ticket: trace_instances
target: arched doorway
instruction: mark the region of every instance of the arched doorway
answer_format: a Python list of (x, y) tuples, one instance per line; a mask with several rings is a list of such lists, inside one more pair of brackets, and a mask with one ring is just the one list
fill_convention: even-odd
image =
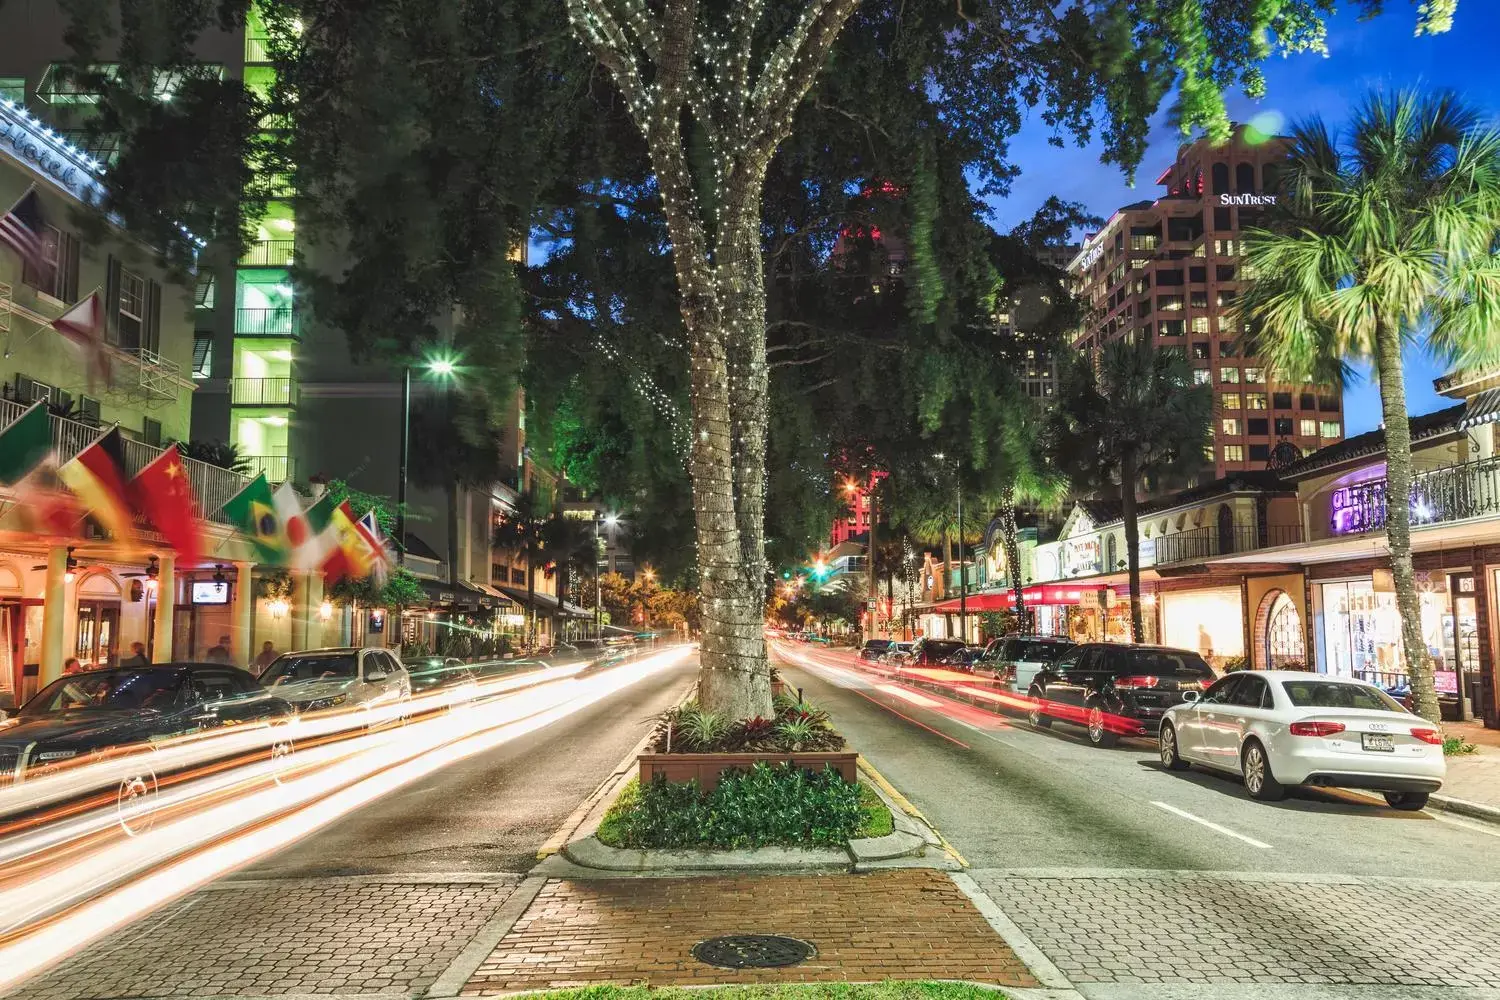
[(1257, 630), (1261, 638), (1262, 662), (1258, 665), (1264, 669), (1305, 669), (1307, 663), (1303, 622), (1295, 601), (1283, 590), (1276, 590), (1266, 594), (1257, 618)]
[(78, 584), (77, 623), (73, 656), (79, 660), (83, 669), (116, 665), (119, 661), (119, 640), (118, 636), (121, 600), (121, 586), (109, 571), (97, 571), (83, 577)]

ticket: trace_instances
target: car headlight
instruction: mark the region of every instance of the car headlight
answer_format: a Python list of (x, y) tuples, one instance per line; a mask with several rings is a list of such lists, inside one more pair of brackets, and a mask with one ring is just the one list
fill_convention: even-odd
[(346, 693), (316, 700), (307, 703), (305, 710), (311, 711), (322, 710), (337, 707), (345, 703), (349, 697)]

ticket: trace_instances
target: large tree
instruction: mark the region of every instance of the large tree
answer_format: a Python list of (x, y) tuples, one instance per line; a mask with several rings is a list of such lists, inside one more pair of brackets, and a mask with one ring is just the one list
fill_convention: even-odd
[(1145, 484), (1158, 484), (1197, 471), (1211, 442), (1212, 391), (1209, 385), (1195, 384), (1185, 356), (1178, 350), (1159, 349), (1145, 338), (1136, 341), (1118, 340), (1104, 346), (1097, 359), (1081, 354), (1062, 367), (1058, 404), (1052, 417), (1051, 442), (1058, 465), (1067, 470), (1076, 486), (1093, 491), (1114, 490), (1120, 499), (1126, 545), (1132, 640), (1140, 643), (1144, 638), (1140, 591), (1138, 493)]
[(1418, 713), (1436, 722), (1440, 719), (1433, 669), (1422, 630), (1410, 541), (1413, 471), (1402, 356), (1404, 347), (1419, 345), (1447, 363), (1481, 365), (1500, 358), (1495, 322), (1500, 313), (1500, 258), (1495, 251), (1500, 225), (1500, 132), (1452, 94), (1377, 93), (1362, 100), (1342, 136), (1318, 118), (1297, 125), (1277, 204), (1260, 227), (1246, 231), (1246, 270), (1253, 276), (1240, 307), (1252, 346), (1284, 377), (1335, 382), (1351, 360), (1372, 360), (1383, 405), (1386, 466), (1386, 531), (1402, 633), (1403, 655)]

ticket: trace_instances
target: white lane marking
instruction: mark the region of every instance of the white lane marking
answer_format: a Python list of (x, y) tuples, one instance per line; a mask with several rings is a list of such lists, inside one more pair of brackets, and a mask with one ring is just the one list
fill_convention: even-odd
[(1242, 834), (1218, 824), (1161, 801), (1151, 801), (1152, 805), (1185, 819), (1195, 822), (1219, 833), (1241, 841), (1253, 847), (1260, 849), (1272, 849), (1270, 845)]
[(893, 685), (883, 684), (877, 684), (876, 689), (922, 707), (932, 708), (941, 706), (941, 702)]

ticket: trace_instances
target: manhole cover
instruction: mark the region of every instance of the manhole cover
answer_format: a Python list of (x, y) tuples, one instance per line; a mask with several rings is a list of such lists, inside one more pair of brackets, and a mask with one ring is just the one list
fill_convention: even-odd
[(809, 943), (792, 937), (774, 935), (731, 935), (704, 940), (693, 947), (691, 955), (704, 963), (724, 968), (770, 968), (794, 965), (816, 955), (816, 948)]

